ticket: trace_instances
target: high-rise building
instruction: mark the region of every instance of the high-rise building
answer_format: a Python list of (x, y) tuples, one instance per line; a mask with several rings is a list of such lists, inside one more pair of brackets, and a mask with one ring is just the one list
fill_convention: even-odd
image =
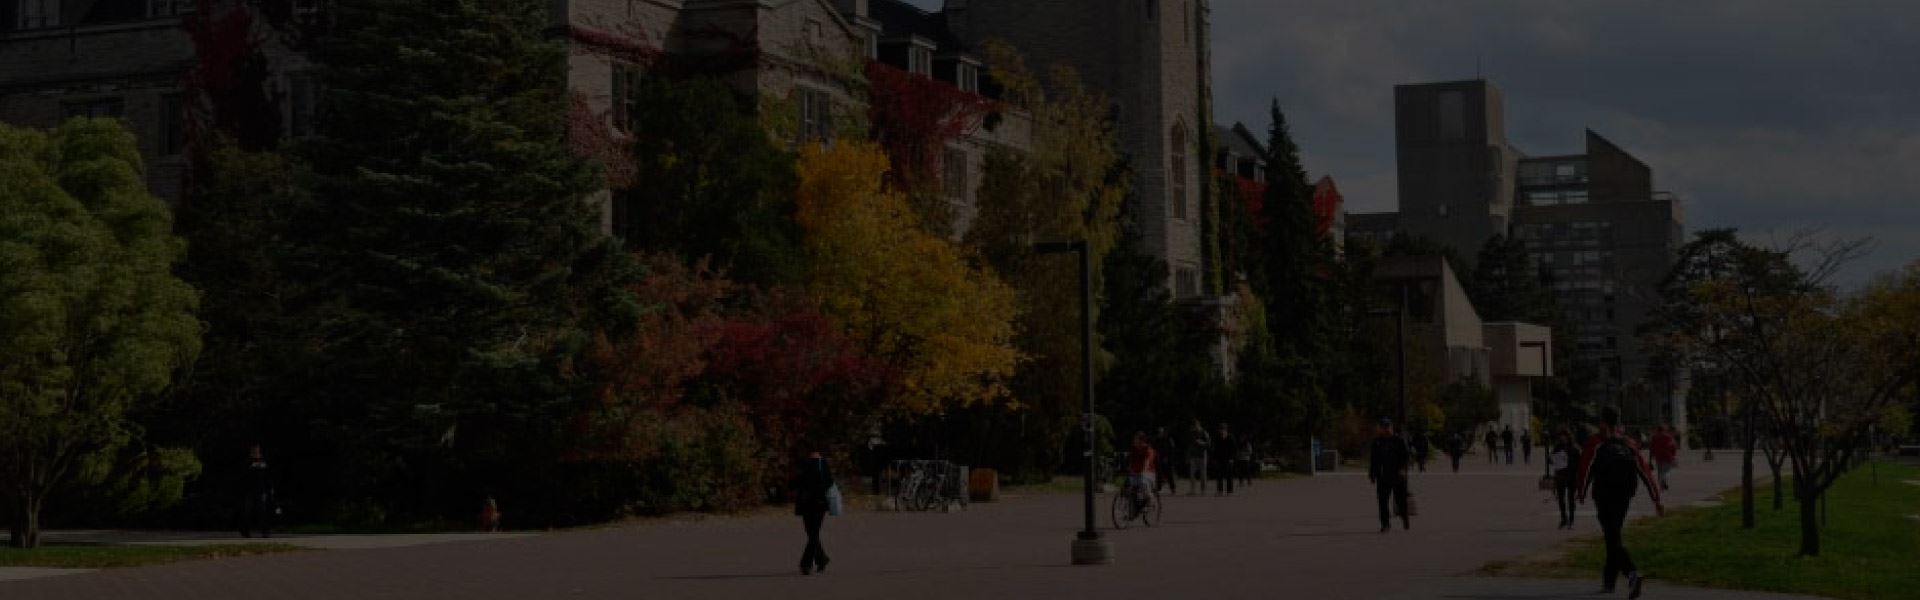
[(1569, 350), (1595, 370), (1590, 396), (1619, 402), (1625, 416), (1634, 422), (1677, 421), (1685, 417), (1673, 405), (1676, 382), (1648, 377), (1651, 357), (1636, 332), (1659, 301), (1659, 285), (1673, 264), (1684, 235), (1679, 199), (1673, 194), (1653, 190), (1651, 168), (1592, 130), (1585, 132), (1585, 154), (1522, 158), (1519, 165), (1512, 235), (1525, 244), (1542, 276), (1554, 292), (1565, 323), (1571, 325), (1576, 336)]
[(1596, 133), (1587, 130), (1584, 154), (1527, 157), (1506, 141), (1503, 98), (1497, 88), (1483, 80), (1395, 86), (1399, 212), (1352, 215), (1349, 234), (1383, 242), (1396, 232), (1439, 242), (1463, 262), (1474, 260), (1485, 242), (1498, 234), (1522, 240), (1576, 336), (1568, 351), (1588, 373), (1563, 376), (1591, 377), (1584, 400), (1620, 405), (1629, 418), (1642, 423), (1684, 420), (1683, 383), (1662, 379), (1637, 332), (1658, 300), (1658, 289), (1683, 241), (1683, 217), (1677, 196), (1654, 190), (1652, 168)]
[(1478, 250), (1487, 239), (1507, 231), (1513, 204), (1513, 180), (1518, 154), (1506, 141), (1503, 97), (1498, 88), (1484, 80), (1395, 86), (1395, 127), (1399, 209), (1397, 227), (1406, 233), (1436, 241), (1454, 249), (1463, 269), (1470, 272)]

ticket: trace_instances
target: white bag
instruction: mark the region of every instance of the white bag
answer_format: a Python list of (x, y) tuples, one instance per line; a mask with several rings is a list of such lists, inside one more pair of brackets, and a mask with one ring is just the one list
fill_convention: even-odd
[(841, 516), (843, 512), (844, 504), (843, 496), (836, 483), (827, 490), (826, 495), (828, 506), (828, 514), (832, 516)]

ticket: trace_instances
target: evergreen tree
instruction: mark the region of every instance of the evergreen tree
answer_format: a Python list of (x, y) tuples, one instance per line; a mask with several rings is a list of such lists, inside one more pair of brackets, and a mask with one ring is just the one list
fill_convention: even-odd
[(1472, 302), (1484, 322), (1522, 321), (1546, 325), (1558, 320), (1558, 312), (1553, 294), (1542, 284), (1538, 271), (1533, 265), (1523, 242), (1497, 234), (1485, 243), (1479, 253), (1471, 279), (1473, 286), (1468, 288)]
[(312, 403), (319, 437), (335, 444), (338, 494), (373, 485), (391, 485), (403, 514), (464, 505), (511, 482), (527, 491), (543, 486), (566, 428), (560, 420), (585, 392), (571, 361), (595, 331), (621, 326), (609, 318), (629, 302), (617, 285), (631, 260), (598, 230), (599, 210), (584, 198), (600, 185), (595, 171), (567, 147), (566, 49), (547, 33), (546, 3), (535, 0), (479, 0), (424, 4), (410, 0), (344, 0), (335, 5), (333, 30), (315, 47), (324, 93), (316, 136), (300, 149), (309, 172), (305, 193), (291, 217), (289, 269), (305, 286), (289, 304), (309, 326), (310, 365), (284, 392)]
[(1339, 318), (1331, 301), (1331, 281), (1335, 268), (1330, 243), (1317, 232), (1311, 204), (1311, 187), (1277, 99), (1272, 106), (1266, 165), (1267, 190), (1261, 208), (1265, 223), (1257, 240), (1259, 272), (1248, 274), (1254, 291), (1264, 305), (1271, 350), (1254, 354), (1272, 358), (1245, 365), (1242, 375), (1276, 377), (1294, 423), (1282, 426), (1287, 431), (1307, 431), (1324, 415), (1326, 376), (1333, 362), (1329, 351)]

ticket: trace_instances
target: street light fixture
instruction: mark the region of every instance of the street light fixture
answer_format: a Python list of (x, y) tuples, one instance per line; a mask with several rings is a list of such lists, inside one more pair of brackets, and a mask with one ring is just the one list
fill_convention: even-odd
[(1031, 245), (1036, 254), (1078, 253), (1081, 288), (1083, 402), (1082, 426), (1085, 434), (1084, 529), (1078, 533), (1071, 547), (1072, 563), (1076, 565), (1109, 564), (1112, 560), (1111, 546), (1095, 527), (1094, 504), (1095, 452), (1093, 356), (1093, 335), (1091, 258), (1086, 241), (1042, 242)]

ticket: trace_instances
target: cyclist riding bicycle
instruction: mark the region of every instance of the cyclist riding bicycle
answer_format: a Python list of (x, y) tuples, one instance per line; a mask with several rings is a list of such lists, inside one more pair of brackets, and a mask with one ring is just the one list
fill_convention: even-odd
[(1143, 507), (1151, 500), (1151, 491), (1154, 487), (1156, 473), (1155, 468), (1156, 454), (1144, 432), (1136, 432), (1133, 437), (1132, 446), (1128, 456), (1128, 493), (1138, 502), (1137, 506)]

